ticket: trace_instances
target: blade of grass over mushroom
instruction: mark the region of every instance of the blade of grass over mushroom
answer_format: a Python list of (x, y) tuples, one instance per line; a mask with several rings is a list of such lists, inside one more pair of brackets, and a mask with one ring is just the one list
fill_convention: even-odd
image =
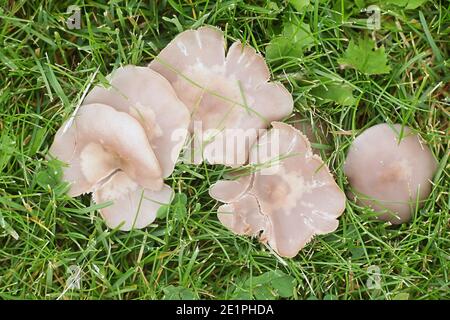
[[(243, 89), (242, 84), (240, 80), (238, 80), (238, 84), (241, 96), (243, 101), (243, 106), (249, 115), (252, 109), (248, 106), (246, 95)], [(262, 115), (259, 115), (262, 119), (263, 120), (267, 122), (267, 120), (265, 117), (264, 119)]]

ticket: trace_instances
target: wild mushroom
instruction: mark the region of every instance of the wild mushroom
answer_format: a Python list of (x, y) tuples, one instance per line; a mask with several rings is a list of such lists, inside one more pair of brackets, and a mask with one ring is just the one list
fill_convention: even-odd
[(120, 226), (120, 230), (127, 231), (133, 228), (141, 229), (152, 223), (156, 218), (157, 211), (163, 205), (169, 204), (173, 195), (172, 189), (168, 185), (163, 185), (162, 189), (158, 191), (154, 191), (141, 187), (129, 177), (125, 172), (119, 171), (108, 179), (103, 185), (93, 192), (93, 198), (96, 203), (104, 203), (109, 201), (113, 201), (113, 205), (101, 209), (100, 212), (109, 228), (116, 228)]
[(390, 125), (385, 123), (376, 125), (362, 132), (352, 143), (349, 149), (344, 167), (344, 171), (352, 188), (350, 196), (356, 199), (358, 203), (373, 208), (378, 214), (378, 218), (385, 221), (389, 221), (393, 224), (399, 224), (409, 220), (417, 205), (420, 207), (431, 191), (431, 180), (437, 168), (437, 163), (430, 150), (411, 129), (398, 124)]
[(257, 235), (261, 231), (260, 240), (268, 243), (280, 255), (286, 257), (293, 257), (309, 242), (314, 235), (328, 233), (334, 231), (338, 225), (338, 218), (342, 213), (345, 207), (345, 195), (339, 188), (320, 157), (312, 154), (310, 143), (303, 134), (291, 126), (280, 122), (272, 122), (273, 128), (259, 138), (251, 150), (249, 156), (249, 162), (257, 169), (252, 177), (240, 178), (233, 182), (226, 182), (220, 181), (211, 187), (210, 193), (212, 197), (228, 204), (221, 206), (218, 211), (219, 220), (227, 227), (237, 234)]
[(141, 185), (152, 190), (160, 190), (162, 185), (161, 169), (144, 131), (137, 120), (125, 113), (117, 111), (111, 107), (103, 104), (92, 104), (82, 106), (68, 130), (64, 132), (65, 124), (57, 131), (54, 142), (49, 150), (50, 154), (69, 165), (64, 170), (64, 180), (71, 183), (70, 195), (75, 196), (93, 191), (98, 183), (119, 169), (125, 171), (130, 177)]
[(267, 217), (261, 214), (258, 202), (254, 195), (247, 193), (235, 201), (221, 206), (217, 209), (218, 219), (222, 224), (235, 233), (239, 235), (258, 236), (261, 230), (267, 229), (268, 224)]
[(83, 104), (102, 103), (108, 105), (119, 111), (126, 112), (138, 120), (145, 130), (153, 150), (161, 167), (163, 179), (170, 176), (173, 170), (181, 149), (186, 139), (190, 118), (189, 110), (178, 98), (170, 83), (158, 73), (148, 68), (128, 65), (116, 70), (107, 77), (110, 85), (109, 89), (97, 85), (86, 97)]
[[(247, 160), (249, 146), (253, 144), (258, 134), (257, 130), (268, 127), (271, 121), (279, 120), (289, 115), (294, 107), (292, 97), (282, 84), (269, 82), (270, 73), (263, 57), (250, 47), (242, 45), (239, 41), (232, 45), (225, 57), (225, 41), (223, 33), (218, 29), (211, 27), (203, 27), (196, 30), (189, 30), (182, 33), (169, 43), (151, 63), (149, 67), (163, 75), (171, 83), (179, 97), (191, 111), (192, 118), (191, 131), (194, 135), (193, 139), (195, 143), (199, 140), (200, 146), (194, 146), (194, 164), (206, 159), (209, 163), (236, 166), (244, 164)], [(240, 143), (236, 143), (236, 139), (245, 140)], [(200, 124), (201, 128), (195, 129), (196, 124)]]
[[(85, 193), (94, 192), (95, 200), (113, 200), (113, 206), (100, 210), (110, 226), (117, 226), (119, 221), (123, 216), (125, 224), (120, 228), (127, 231), (137, 218), (137, 226), (141, 227), (153, 221), (157, 208), (163, 203), (167, 203), (170, 188), (163, 184), (162, 172), (153, 150), (149, 143), (146, 133), (138, 121), (126, 113), (117, 111), (112, 107), (102, 104), (89, 104), (81, 107), (70, 127), (62, 126), (57, 132), (49, 154), (68, 164), (64, 169), (64, 179), (71, 184), (69, 194), (75, 196)], [(161, 202), (149, 204), (145, 201), (141, 201), (139, 195), (143, 194)], [(131, 210), (111, 217), (115, 213), (123, 209)]]
[(211, 197), (217, 200), (225, 203), (229, 203), (237, 200), (247, 193), (252, 184), (254, 176), (252, 172), (244, 172), (242, 173), (233, 175), (229, 175), (232, 180), (220, 180), (215, 183), (210, 187), (209, 192)]

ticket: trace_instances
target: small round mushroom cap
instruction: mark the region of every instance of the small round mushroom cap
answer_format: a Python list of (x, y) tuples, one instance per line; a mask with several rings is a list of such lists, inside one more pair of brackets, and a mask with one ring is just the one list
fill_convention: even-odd
[(102, 104), (82, 105), (70, 127), (65, 131), (67, 121), (57, 132), (53, 143), (48, 153), (69, 165), (64, 170), (64, 180), (71, 184), (70, 195), (75, 196), (93, 191), (98, 184), (117, 170), (121, 169), (140, 185), (151, 190), (160, 190), (163, 183), (161, 170), (156, 157), (149, 143), (145, 132), (137, 120), (126, 113), (117, 111), (112, 107)]
[[(211, 27), (203, 27), (196, 30), (189, 30), (180, 34), (166, 46), (154, 60), (150, 63), (149, 67), (163, 75), (172, 85), (180, 98), (190, 110), (192, 115), (191, 131), (200, 137), (194, 137), (194, 141), (200, 139), (200, 146), (194, 146), (194, 159), (198, 159), (197, 152), (211, 164), (224, 164), (230, 166), (238, 166), (244, 164), (247, 160), (249, 146), (253, 144), (257, 136), (257, 130), (269, 126), (271, 121), (279, 120), (289, 115), (293, 108), (293, 98), (282, 84), (269, 82), (270, 73), (264, 58), (252, 48), (235, 41), (225, 57), (225, 40), (222, 32), (218, 29)], [(235, 143), (234, 138), (243, 132), (254, 131), (247, 134), (248, 143)], [(200, 133), (194, 127), (197, 122), (201, 123)]]
[[(272, 129), (260, 137), (250, 152), (249, 160), (257, 169), (247, 192), (233, 192), (232, 188), (240, 190), (249, 183), (245, 181), (239, 181), (227, 184), (220, 182), (213, 186), (211, 194), (214, 198), (222, 201), (227, 199), (230, 203), (221, 207), (219, 217), (223, 224), (236, 233), (241, 234), (254, 234), (262, 229), (260, 240), (269, 244), (280, 255), (286, 257), (294, 257), (316, 234), (324, 234), (334, 231), (338, 226), (338, 218), (345, 209), (345, 195), (337, 185), (327, 167), (318, 155), (313, 155), (310, 144), (306, 137), (292, 126), (278, 122), (272, 122)], [(253, 205), (249, 199), (244, 199), (249, 195), (253, 196), (259, 206)]]
[[(437, 168), (437, 163), (430, 150), (410, 128), (397, 124), (391, 126), (384, 123), (371, 127), (360, 134), (353, 142), (349, 149), (344, 167), (344, 171), (351, 186), (351, 197), (356, 199), (358, 203), (372, 208), (379, 213), (378, 218), (396, 225), (410, 220), (418, 202), (420, 207), (431, 191), (431, 181)], [(403, 137), (399, 140), (401, 131)]]
[(146, 132), (151, 145), (161, 167), (164, 179), (173, 172), (174, 167), (187, 136), (190, 119), (190, 114), (188, 109), (178, 98), (170, 83), (158, 73), (146, 67), (127, 65), (116, 70), (107, 77), (110, 87), (97, 86), (85, 97), (84, 104), (100, 103), (108, 105), (119, 111), (128, 113), (138, 120)]
[(158, 210), (163, 205), (170, 204), (173, 194), (172, 188), (164, 184), (161, 190), (155, 191), (140, 187), (121, 170), (114, 175), (93, 193), (93, 198), (95, 202), (99, 204), (112, 201), (112, 205), (99, 210), (105, 221), (107, 226), (111, 228), (118, 228), (123, 231), (128, 231), (134, 228), (139, 229), (146, 227), (154, 221)]

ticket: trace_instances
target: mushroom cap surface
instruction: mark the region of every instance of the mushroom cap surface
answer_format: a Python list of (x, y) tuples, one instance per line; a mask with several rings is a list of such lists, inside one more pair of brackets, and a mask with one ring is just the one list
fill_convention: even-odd
[(171, 188), (165, 184), (162, 186), (161, 190), (154, 191), (141, 187), (131, 179), (128, 176), (125, 172), (121, 171), (114, 174), (112, 177), (93, 192), (93, 199), (98, 204), (112, 201), (112, 205), (101, 209), (100, 212), (105, 221), (107, 226), (111, 228), (118, 228), (123, 231), (128, 231), (134, 228), (140, 229), (145, 227), (152, 223), (156, 218), (157, 211), (162, 205), (166, 205), (170, 203), (173, 196), (173, 192)]
[[(181, 33), (165, 47), (155, 59), (150, 63), (149, 67), (163, 75), (172, 85), (180, 98), (190, 110), (192, 115), (191, 132), (201, 137), (194, 137), (194, 141), (200, 141), (192, 149), (202, 157), (194, 156), (194, 162), (205, 159), (212, 164), (223, 164), (231, 166), (239, 166), (247, 161), (248, 149), (257, 138), (257, 129), (266, 128), (272, 121), (281, 119), (289, 115), (293, 108), (293, 98), (282, 84), (269, 82), (270, 73), (264, 58), (252, 48), (236, 42), (230, 47), (225, 57), (225, 37), (219, 29), (211, 27), (202, 27), (196, 30), (189, 30)], [(245, 143), (235, 143), (234, 138), (249, 134)], [(197, 132), (194, 127), (196, 122), (201, 122), (201, 129)]]
[(217, 200), (225, 203), (229, 203), (240, 199), (243, 195), (247, 193), (252, 184), (254, 176), (253, 173), (246, 173), (233, 178), (235, 180), (220, 180), (211, 185), (209, 189), (209, 193), (211, 197)]
[(229, 203), (220, 207), (218, 211), (220, 221), (227, 227), (237, 234), (256, 235), (261, 230), (260, 240), (269, 244), (280, 255), (286, 257), (293, 257), (317, 234), (324, 234), (334, 231), (338, 226), (338, 218), (345, 209), (346, 196), (337, 185), (327, 167), (319, 157), (312, 154), (310, 143), (303, 134), (290, 125), (278, 122), (272, 122), (272, 129), (260, 137), (250, 151), (249, 162), (257, 168), (251, 180), (247, 177), (227, 182), (219, 181), (210, 189), (210, 195), (217, 200)]
[(267, 229), (267, 217), (261, 214), (259, 209), (259, 205), (254, 195), (248, 193), (231, 203), (222, 205), (217, 210), (218, 219), (226, 227), (239, 235), (257, 236), (263, 230)]
[(125, 112), (133, 116), (142, 126), (145, 130), (148, 138), (161, 167), (163, 178), (168, 177), (173, 171), (174, 167), (187, 136), (190, 119), (190, 114), (188, 109), (178, 98), (170, 83), (158, 73), (146, 67), (128, 65), (117, 69), (107, 77), (110, 87), (106, 88), (101, 86), (94, 87), (84, 100), (84, 104), (100, 103), (108, 105), (114, 108), (118, 111)]
[(67, 122), (58, 130), (49, 151), (50, 154), (69, 166), (63, 168), (63, 178), (71, 184), (70, 195), (75, 196), (93, 191), (99, 183), (119, 169), (127, 173), (131, 178), (144, 187), (153, 190), (158, 190), (163, 186), (162, 173), (156, 157), (149, 143), (145, 132), (137, 120), (126, 113), (117, 111), (112, 107), (102, 104), (82, 105), (70, 127), (65, 131)]
[[(344, 171), (350, 184), (352, 197), (356, 198), (358, 203), (372, 208), (379, 213), (378, 218), (395, 224), (399, 224), (410, 220), (417, 203), (421, 205), (431, 191), (431, 181), (437, 168), (437, 163), (430, 150), (410, 128), (395, 123), (392, 127), (385, 123), (382, 123), (371, 127), (363, 131), (360, 135), (356, 137), (349, 149), (344, 167)], [(398, 139), (403, 130), (401, 141)]]

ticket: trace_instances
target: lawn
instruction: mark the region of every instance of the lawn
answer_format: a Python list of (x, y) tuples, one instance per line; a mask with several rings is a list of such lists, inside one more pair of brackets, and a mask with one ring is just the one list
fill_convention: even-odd
[[(70, 1), (0, 1), (0, 242), (0, 298), (5, 299), (193, 299), (235, 298), (280, 299), (450, 299), (450, 294), (449, 109), (449, 7), (446, 1), (402, 0), (379, 1), (380, 15), (360, 11), (378, 1), (301, 0), (288, 1), (190, 0), (134, 1), (75, 1), (81, 10), (81, 28), (69, 29), (66, 23)], [(217, 202), (208, 195), (208, 187), (229, 170), (222, 166), (178, 164), (174, 173), (167, 181), (177, 193), (169, 209), (147, 228), (128, 232), (107, 229), (89, 195), (73, 198), (66, 195), (67, 187), (59, 178), (60, 168), (46, 157), (55, 132), (72, 113), (89, 86), (104, 81), (105, 76), (119, 66), (128, 64), (145, 65), (179, 32), (203, 25), (218, 26), (225, 32), (229, 45), (237, 39), (249, 44), (266, 56), (274, 79), (283, 83), (293, 95), (298, 116), (330, 131), (329, 142), (317, 146), (340, 187), (347, 191), (348, 185), (342, 169), (348, 147), (360, 131), (380, 122), (399, 123), (412, 127), (428, 144), (440, 165), (433, 181), (432, 192), (422, 208), (417, 209), (411, 222), (397, 227), (372, 219), (372, 211), (348, 201), (337, 232), (314, 238), (294, 259), (282, 259), (255, 239), (236, 236), (222, 226), (216, 216)]]

